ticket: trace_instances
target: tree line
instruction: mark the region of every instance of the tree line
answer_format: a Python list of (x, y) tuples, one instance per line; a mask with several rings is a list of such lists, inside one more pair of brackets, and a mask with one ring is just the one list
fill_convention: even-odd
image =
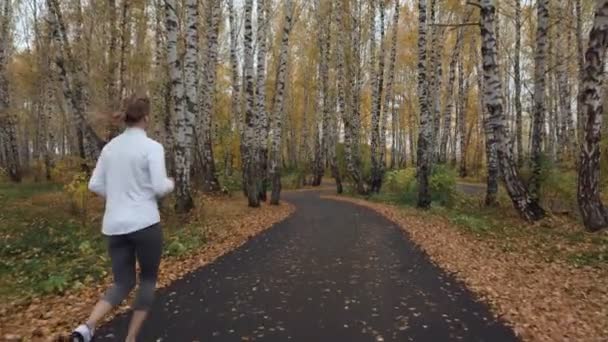
[(577, 173), (577, 197), (583, 222), (590, 231), (608, 227), (608, 214), (601, 200), (600, 160), (603, 104), (604, 31), (601, 24), (606, 14), (606, 1), (581, 0), (524, 2), (520, 0), (419, 0), (413, 3), (396, 0), (243, 0), (110, 0), (97, 2), (44, 0), (2, 0), (0, 53), (0, 164), (10, 178), (18, 182), (32, 165), (39, 165), (49, 179), (54, 163), (67, 156), (77, 156), (84, 162), (94, 162), (107, 140), (119, 133), (120, 126), (108, 119), (121, 108), (121, 100), (142, 89), (151, 95), (154, 107), (151, 135), (166, 144), (169, 168), (176, 180), (176, 208), (183, 213), (193, 208), (193, 191), (218, 192), (224, 179), (237, 173), (250, 206), (259, 206), (270, 189), (270, 204), (280, 203), (281, 175), (296, 169), (305, 174), (305, 182), (318, 187), (328, 175), (340, 194), (346, 186), (359, 194), (380, 193), (387, 170), (416, 166), (419, 208), (431, 207), (429, 180), (435, 166), (443, 163), (457, 169), (461, 177), (484, 175), (486, 182), (485, 205), (496, 205), (500, 179), (519, 214), (528, 221), (540, 220), (547, 214), (542, 207), (544, 169), (550, 166)]

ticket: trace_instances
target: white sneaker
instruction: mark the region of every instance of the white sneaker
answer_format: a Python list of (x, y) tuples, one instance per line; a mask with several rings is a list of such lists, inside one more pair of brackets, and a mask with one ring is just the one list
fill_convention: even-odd
[(91, 342), (93, 338), (94, 334), (94, 331), (90, 329), (87, 325), (84, 324), (79, 326), (74, 330), (70, 336), (70, 342)]

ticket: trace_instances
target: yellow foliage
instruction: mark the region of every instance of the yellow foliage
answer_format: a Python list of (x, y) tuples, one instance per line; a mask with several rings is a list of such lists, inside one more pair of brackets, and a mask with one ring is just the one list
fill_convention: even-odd
[(86, 218), (88, 201), (90, 194), (88, 190), (88, 176), (83, 172), (74, 175), (71, 182), (65, 185), (63, 189), (65, 194), (68, 196), (72, 210), (76, 213), (83, 214), (83, 219)]

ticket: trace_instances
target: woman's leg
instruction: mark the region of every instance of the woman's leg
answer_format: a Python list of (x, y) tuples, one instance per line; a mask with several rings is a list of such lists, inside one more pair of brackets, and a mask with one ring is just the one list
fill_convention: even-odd
[(159, 267), (162, 254), (162, 231), (159, 223), (157, 224), (132, 234), (132, 240), (134, 241), (137, 258), (140, 269), (140, 280), (138, 292), (134, 304), (134, 311), (126, 342), (134, 342), (147, 316), (149, 310), (154, 300), (154, 296)]
[(135, 273), (135, 247), (126, 235), (120, 235), (116, 236), (110, 236), (108, 239), (109, 252), (111, 260), (114, 283), (101, 300), (96, 305), (86, 323), (90, 329), (94, 329), (98, 322), (114, 307), (120, 304), (129, 294), (135, 285), (136, 274)]

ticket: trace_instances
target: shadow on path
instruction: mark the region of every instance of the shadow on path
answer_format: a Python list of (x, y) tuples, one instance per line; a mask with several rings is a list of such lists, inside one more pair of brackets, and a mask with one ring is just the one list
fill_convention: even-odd
[[(347, 341), (517, 341), (511, 329), (492, 317), (487, 306), (477, 301), (465, 287), (439, 269), (405, 237), (396, 225), (368, 209), (336, 201), (320, 199), (318, 192), (285, 193), (286, 199), (295, 204), (298, 210), (289, 218), (254, 238), (243, 246), (160, 291), (151, 315), (144, 328), (140, 341), (190, 342), (195, 341)], [(99, 330), (97, 341), (119, 341), (124, 339), (129, 316), (123, 314)]]

